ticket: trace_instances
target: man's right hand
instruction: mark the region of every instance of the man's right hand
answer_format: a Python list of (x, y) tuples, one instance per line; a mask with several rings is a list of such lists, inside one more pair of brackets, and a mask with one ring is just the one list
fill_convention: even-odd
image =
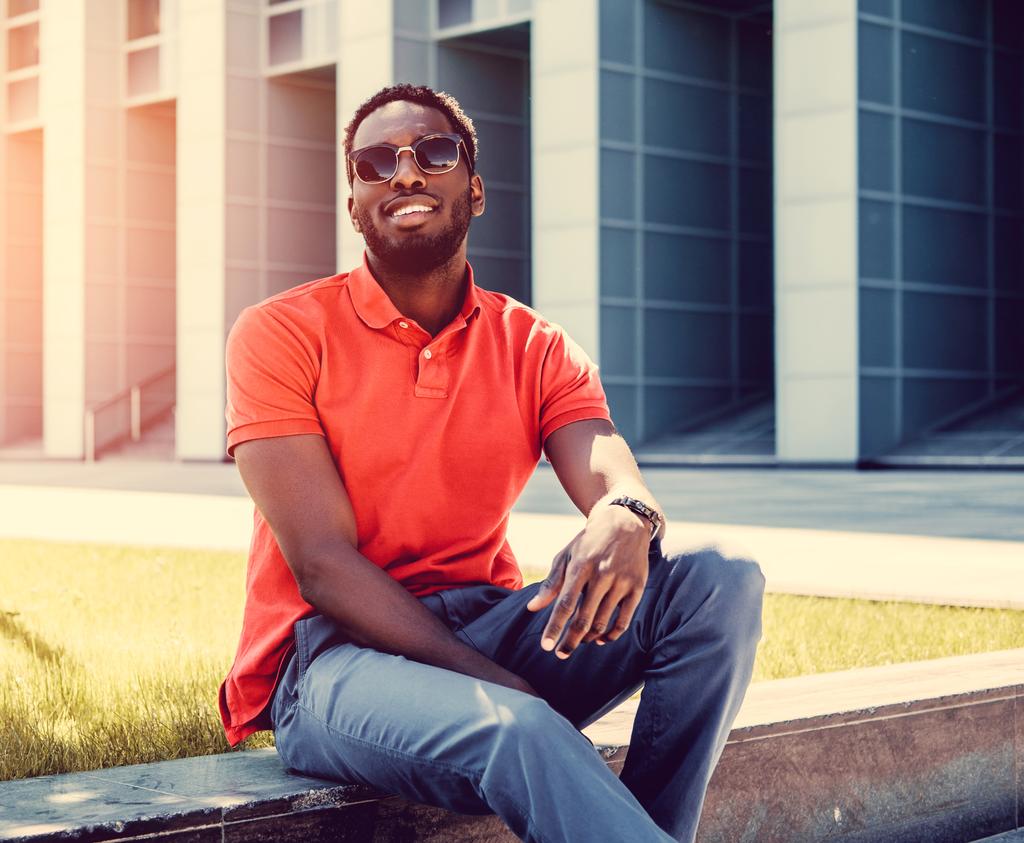
[(235, 446), (234, 455), (239, 471), (252, 499), (271, 528), (304, 600), (334, 621), (357, 643), (540, 696), (525, 680), (486, 657), (454, 635), (445, 624), (390, 575), (359, 553), (355, 513), (323, 437), (314, 433), (251, 440)]

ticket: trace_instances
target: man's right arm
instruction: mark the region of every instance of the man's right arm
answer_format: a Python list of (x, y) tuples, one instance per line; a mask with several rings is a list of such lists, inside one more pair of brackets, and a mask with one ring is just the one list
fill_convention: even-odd
[(358, 552), (356, 521), (351, 503), (323, 437), (315, 433), (254, 439), (236, 445), (233, 455), (247, 490), (273, 532), (298, 585), (301, 596), (319, 612), (335, 621), (355, 643), (448, 669), (536, 695), (527, 682), (459, 640), (446, 625), (390, 575)]

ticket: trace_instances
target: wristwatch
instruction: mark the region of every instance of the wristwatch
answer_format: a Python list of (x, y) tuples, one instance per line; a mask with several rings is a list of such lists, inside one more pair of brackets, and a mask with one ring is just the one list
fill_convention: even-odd
[(652, 540), (659, 531), (664, 520), (658, 511), (639, 500), (628, 496), (621, 496), (609, 502), (609, 505), (620, 505), (628, 508), (650, 521), (653, 527), (651, 535)]

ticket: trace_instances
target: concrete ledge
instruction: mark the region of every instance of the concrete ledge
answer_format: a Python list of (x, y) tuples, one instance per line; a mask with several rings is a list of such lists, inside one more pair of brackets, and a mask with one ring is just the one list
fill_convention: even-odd
[[(700, 843), (765, 843), (827, 840), (950, 843), (976, 840), (1018, 828), (1024, 809), (1024, 649), (782, 680), (752, 685), (709, 790), (699, 837)], [(496, 816), (460, 816), (365, 788), (288, 774), (272, 749), (203, 757), (0, 783), (0, 841), (117, 840), (196, 841), (512, 841), (516, 839)], [(637, 700), (631, 700), (584, 731), (617, 774), (626, 755)]]

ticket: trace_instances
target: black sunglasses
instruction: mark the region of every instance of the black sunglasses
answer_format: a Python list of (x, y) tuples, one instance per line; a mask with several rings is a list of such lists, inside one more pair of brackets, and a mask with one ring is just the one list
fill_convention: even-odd
[[(354, 150), (349, 156), (348, 161), (354, 175), (367, 184), (378, 184), (392, 179), (397, 171), (400, 152), (410, 150), (418, 167), (424, 172), (430, 174), (441, 174), (451, 171), (458, 165), (460, 157), (460, 147), (465, 148), (464, 138), (457, 134), (436, 133), (422, 137), (410, 145), (401, 147), (387, 143), (379, 143)], [(466, 158), (471, 174), (473, 169), (467, 149)]]

